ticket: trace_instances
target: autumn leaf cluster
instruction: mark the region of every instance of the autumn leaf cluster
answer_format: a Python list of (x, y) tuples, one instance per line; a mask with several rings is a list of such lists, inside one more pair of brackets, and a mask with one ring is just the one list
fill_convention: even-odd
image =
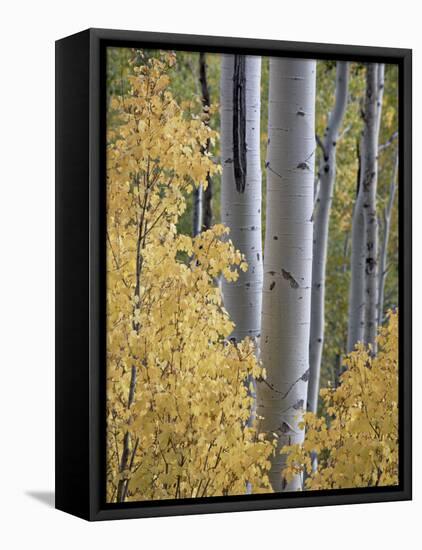
[[(356, 350), (345, 359), (346, 371), (341, 375), (339, 387), (323, 389), (320, 391), (327, 417), (306, 413), (304, 417), (303, 424), (306, 429), (306, 438), (304, 444), (284, 447), (283, 452), (288, 453), (287, 466), (283, 474), (288, 478), (306, 472), (305, 489), (311, 490), (377, 486), (389, 486), (398, 484), (398, 312), (390, 312), (387, 325), (381, 328), (378, 337), (378, 352), (375, 358), (369, 349), (358, 343)], [(313, 467), (315, 455), (318, 462), (317, 468)]]
[(253, 426), (247, 426), (252, 401), (246, 381), (264, 375), (256, 358), (254, 343), (247, 339), (237, 344), (228, 339), (234, 326), (222, 304), (221, 292), (215, 282), (220, 276), (236, 281), (239, 269), (248, 269), (241, 253), (235, 250), (223, 225), (217, 225), (193, 238), (178, 233), (176, 224), (186, 208), (186, 197), (199, 183), (206, 187), (207, 175), (217, 173), (220, 169), (204, 151), (206, 140), (215, 140), (216, 134), (196, 115), (182, 111), (169, 90), (168, 70), (176, 61), (173, 53), (164, 53), (158, 58), (152, 58), (133, 68), (128, 94), (112, 97), (109, 110), (110, 123), (107, 139), (107, 501), (167, 499), (219, 495), (244, 494), (248, 482), (255, 492), (271, 492), (267, 474), (273, 446)]

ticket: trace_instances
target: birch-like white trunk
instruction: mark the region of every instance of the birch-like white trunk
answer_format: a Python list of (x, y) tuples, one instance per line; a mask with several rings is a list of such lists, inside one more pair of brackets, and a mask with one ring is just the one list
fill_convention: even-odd
[(396, 191), (396, 180), (398, 172), (398, 150), (396, 152), (392, 177), (390, 185), (388, 205), (387, 203), (383, 213), (383, 235), (380, 253), (379, 280), (378, 318), (378, 324), (381, 325), (384, 320), (384, 301), (385, 281), (388, 270), (388, 248), (391, 224), (391, 219)]
[(268, 377), (258, 385), (258, 415), (263, 417), (260, 428), (270, 435), (274, 434), (278, 436), (276, 452), (271, 461), (270, 480), (275, 492), (302, 489), (302, 480), (297, 476), (290, 484), (281, 476), (285, 465), (285, 456), (279, 452), (284, 445), (302, 443), (304, 439), (304, 432), (298, 425), (306, 405), (309, 370), (309, 350), (313, 225), (312, 221), (314, 181), (315, 145), (315, 102), (316, 62), (311, 60), (270, 58), (268, 144), (267, 167), (267, 197), (266, 230), (264, 254), (264, 279), (261, 348), (262, 361)]
[(373, 352), (376, 353), (376, 340), (378, 324), (378, 300), (379, 296), (378, 285), (379, 260), (378, 255), (378, 227), (377, 204), (378, 158), (379, 136), (384, 85), (384, 64), (369, 64), (367, 68), (365, 105), (364, 110), (364, 133), (363, 138), (364, 148), (362, 152), (365, 156), (365, 171), (362, 175), (363, 207), (365, 223), (365, 285), (364, 342), (371, 345)]
[(194, 237), (198, 235), (201, 231), (202, 225), (202, 212), (203, 192), (202, 185), (200, 185), (194, 190), (193, 199), (194, 204), (193, 207), (193, 226), (192, 233)]
[(384, 64), (368, 64), (366, 70), (366, 88), (364, 105), (362, 113), (363, 123), (362, 137), (360, 147), (360, 173), (358, 191), (353, 214), (352, 229), (351, 278), (349, 301), (349, 320), (347, 350), (349, 354), (358, 342), (371, 343), (375, 352), (375, 348), (378, 320), (378, 222), (376, 208), (376, 201), (378, 170), (378, 145), (384, 83)]
[[(245, 255), (249, 267), (246, 273), (241, 272), (237, 282), (227, 282), (223, 277), (222, 286), (224, 305), (235, 325), (232, 337), (239, 341), (248, 336), (257, 340), (260, 336), (263, 271), (261, 224), (261, 183), (262, 179), (260, 161), (260, 100), (261, 58), (256, 56), (244, 56), (222, 55), (221, 73), (221, 155), (223, 168), (221, 194), (221, 218), (223, 223), (230, 228), (229, 236), (235, 247)], [(236, 179), (235, 168), (239, 160), (235, 155), (241, 155), (241, 172)], [(234, 131), (241, 132), (243, 127), (244, 136), (240, 138), (240, 144), (234, 137)], [(237, 102), (236, 111), (233, 109), (235, 99)], [(239, 86), (235, 94), (235, 85)]]
[(308, 390), (308, 409), (316, 414), (318, 402), (321, 360), (324, 341), (325, 307), (325, 279), (328, 243), (330, 214), (336, 175), (336, 149), (339, 131), (343, 120), (347, 104), (349, 71), (348, 62), (337, 62), (336, 79), (335, 104), (329, 119), (322, 144), (322, 154), (319, 171), (320, 177), (319, 191), (314, 214), (313, 251), (311, 309), (311, 324), (309, 354), (310, 368), (310, 376)]
[(364, 269), (365, 255), (364, 242), (365, 232), (363, 208), (363, 194), (361, 191), (361, 182), (362, 164), (364, 164), (364, 159), (359, 155), (358, 189), (353, 210), (351, 238), (351, 272), (349, 296), (348, 317), (347, 353), (353, 352), (356, 344), (363, 341), (364, 331), (364, 309), (365, 305), (364, 296)]

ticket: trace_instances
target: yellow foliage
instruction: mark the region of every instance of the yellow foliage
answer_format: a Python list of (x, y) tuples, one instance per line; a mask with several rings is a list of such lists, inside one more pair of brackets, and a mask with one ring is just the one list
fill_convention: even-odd
[(220, 224), (194, 238), (177, 234), (176, 224), (186, 205), (185, 195), (219, 169), (201, 149), (216, 134), (195, 115), (186, 116), (169, 92), (167, 70), (174, 62), (174, 55), (164, 54), (158, 59), (152, 58), (130, 76), (131, 90), (125, 97), (113, 97), (110, 107), (119, 123), (108, 131), (107, 166), (107, 501), (166, 499), (219, 495), (244, 494), (247, 481), (255, 492), (271, 492), (267, 474), (273, 445), (253, 428), (245, 427), (252, 404), (245, 385), (248, 378), (262, 376), (262, 370), (255, 356), (253, 342), (247, 339), (237, 344), (227, 340), (234, 326), (222, 306), (221, 293), (213, 281), (221, 275), (236, 281), (239, 269), (247, 269), (243, 257), (226, 237), (227, 229)]
[[(283, 473), (288, 479), (301, 472), (306, 471), (305, 489), (312, 490), (375, 486), (389, 486), (398, 484), (398, 313), (390, 312), (388, 325), (380, 329), (378, 340), (378, 353), (374, 358), (369, 350), (359, 344), (354, 352), (345, 359), (347, 369), (341, 377), (338, 389), (322, 389), (320, 394), (323, 399), (328, 418), (319, 417), (311, 413), (304, 414), (304, 424), (306, 428), (306, 438), (304, 444), (284, 447), (283, 452), (288, 453), (287, 467)], [(312, 457), (314, 452), (318, 458), (318, 466), (316, 471), (312, 471)]]

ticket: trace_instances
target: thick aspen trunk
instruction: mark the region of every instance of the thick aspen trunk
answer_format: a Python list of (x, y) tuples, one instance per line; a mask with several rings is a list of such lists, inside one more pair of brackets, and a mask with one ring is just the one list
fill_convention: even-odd
[(261, 178), (260, 155), (260, 96), (261, 58), (254, 56), (223, 55), (221, 69), (221, 150), (223, 170), (221, 194), (221, 218), (223, 223), (230, 228), (229, 237), (236, 248), (245, 254), (248, 265), (247, 273), (241, 272), (237, 281), (229, 283), (223, 279), (222, 286), (224, 305), (235, 325), (232, 337), (239, 341), (248, 336), (257, 339), (260, 335), (263, 274), (261, 228)]
[(319, 169), (320, 177), (319, 191), (314, 214), (312, 283), (311, 306), (311, 324), (309, 354), (310, 360), (310, 376), (308, 390), (308, 409), (316, 414), (318, 403), (320, 370), (324, 338), (325, 308), (325, 278), (328, 242), (330, 214), (336, 175), (336, 147), (340, 128), (346, 111), (348, 92), (348, 62), (337, 62), (335, 102), (333, 110), (329, 118), (322, 145), (322, 156)]
[(396, 181), (398, 170), (398, 151), (397, 151), (394, 164), (392, 177), (390, 185), (390, 190), (388, 203), (383, 212), (383, 236), (380, 254), (379, 279), (378, 317), (378, 324), (381, 325), (384, 319), (384, 299), (385, 281), (388, 269), (388, 247), (391, 223), (391, 217), (394, 204), (395, 195), (397, 186), (396, 185)]
[(315, 143), (315, 98), (316, 62), (311, 60), (270, 58), (268, 145), (267, 168), (267, 204), (264, 258), (264, 279), (261, 348), (261, 357), (268, 377), (258, 385), (258, 415), (263, 416), (260, 428), (270, 435), (276, 434), (278, 438), (270, 472), (270, 481), (275, 491), (300, 490), (303, 483), (299, 476), (289, 483), (281, 476), (285, 463), (285, 456), (279, 452), (284, 445), (302, 443), (304, 439), (304, 431), (298, 426), (306, 405), (309, 370), (309, 345), (311, 294), (313, 226), (312, 222), (314, 183)]
[(362, 152), (365, 156), (365, 171), (362, 175), (363, 207), (365, 223), (365, 285), (364, 342), (372, 347), (373, 353), (376, 353), (376, 340), (378, 324), (378, 260), (378, 227), (377, 204), (378, 158), (379, 134), (384, 84), (384, 64), (369, 64), (367, 68), (366, 89), (366, 94), (364, 112), (364, 133), (363, 138), (364, 148)]

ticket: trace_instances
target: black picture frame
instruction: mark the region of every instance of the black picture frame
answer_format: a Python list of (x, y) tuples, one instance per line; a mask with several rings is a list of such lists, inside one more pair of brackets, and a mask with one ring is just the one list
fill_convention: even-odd
[[(88, 520), (100, 520), (314, 506), (406, 500), (412, 499), (412, 432), (411, 359), (412, 319), (411, 236), (412, 120), (412, 51), (404, 49), (325, 44), (98, 29), (89, 29), (56, 42), (56, 508)], [(399, 263), (400, 340), (399, 413), (399, 486), (391, 487), (261, 495), (253, 495), (115, 504), (105, 504), (105, 177), (105, 50), (106, 46), (121, 46), (229, 53), (238, 52), (258, 55), (396, 63), (399, 67)]]

